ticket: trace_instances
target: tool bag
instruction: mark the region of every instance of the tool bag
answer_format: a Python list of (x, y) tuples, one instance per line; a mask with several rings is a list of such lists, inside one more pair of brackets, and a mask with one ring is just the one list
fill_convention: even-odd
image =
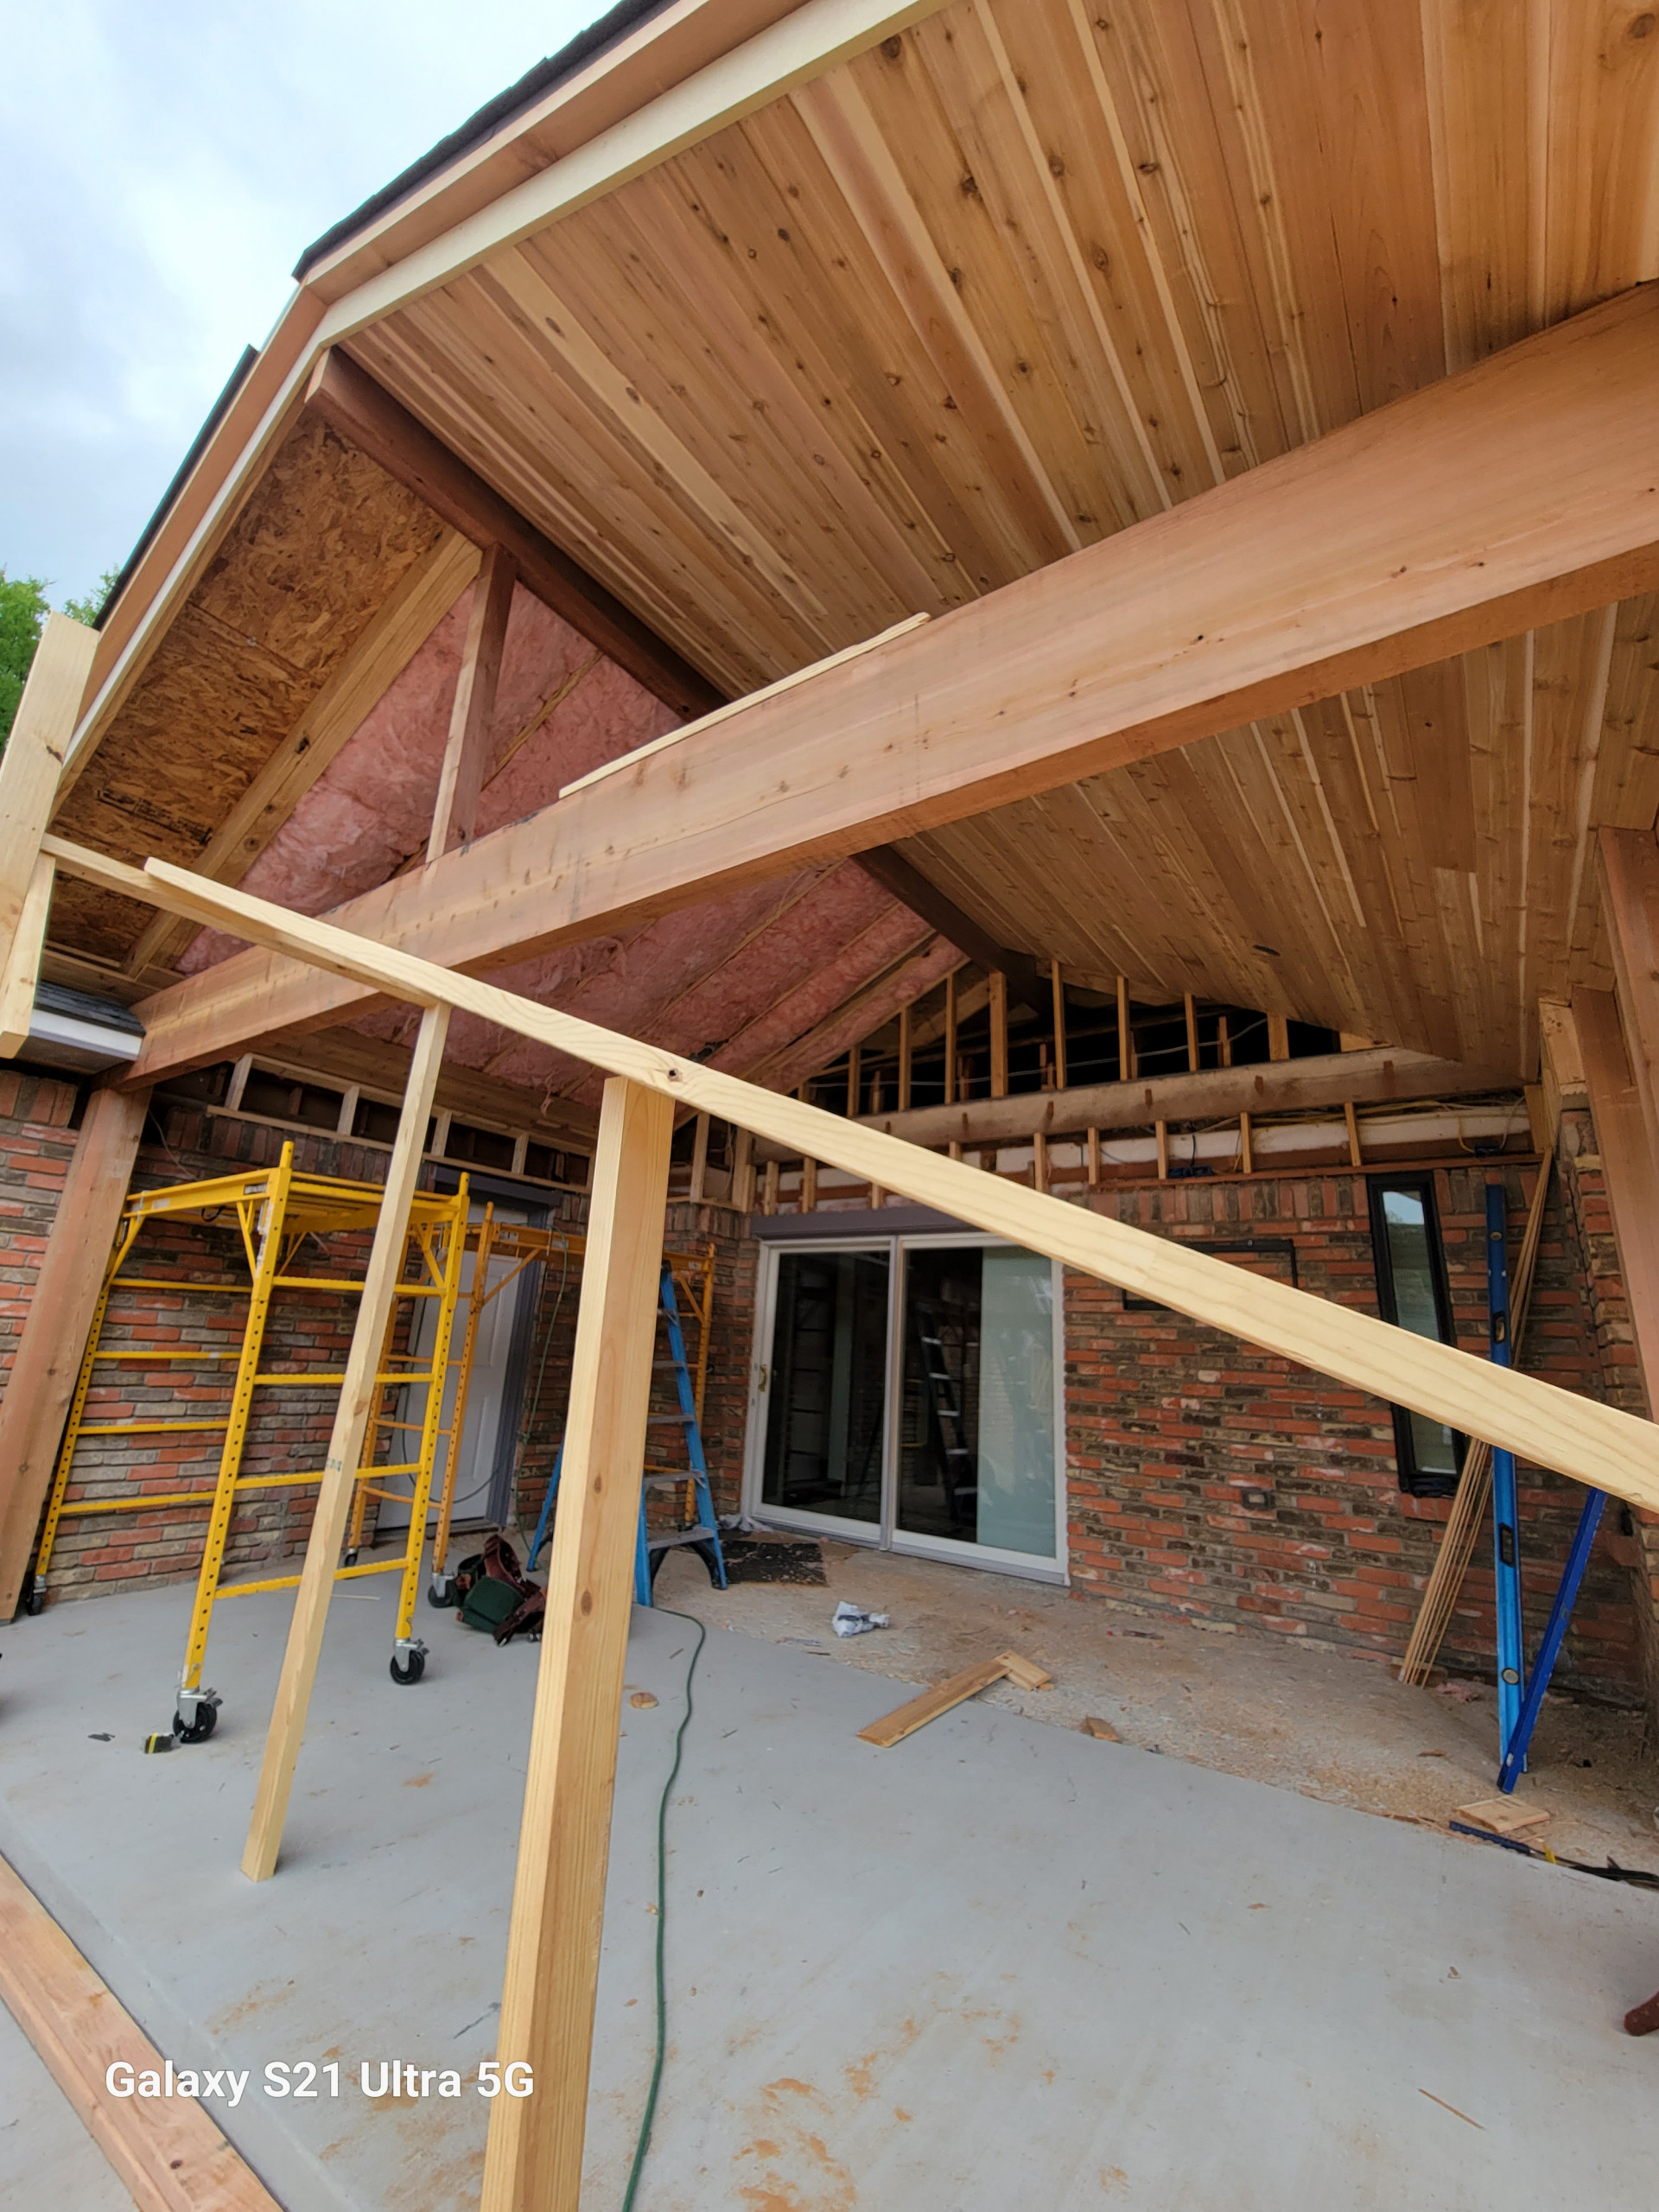
[(467, 1627), (491, 1633), (499, 1645), (522, 1633), (540, 1636), (545, 1602), (544, 1589), (524, 1576), (514, 1548), (499, 1534), (489, 1535), (483, 1552), (461, 1561), (455, 1572), (455, 1587), (461, 1599), (458, 1618)]

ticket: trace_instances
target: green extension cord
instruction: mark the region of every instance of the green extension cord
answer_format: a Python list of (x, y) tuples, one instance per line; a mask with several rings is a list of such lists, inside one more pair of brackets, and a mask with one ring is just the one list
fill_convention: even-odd
[(664, 2062), (666, 2037), (666, 2006), (664, 1956), (666, 1908), (666, 1821), (670, 1796), (680, 1770), (684, 1735), (693, 1713), (692, 1680), (707, 1632), (705, 1625), (694, 1617), (657, 1607), (660, 1616), (679, 1619), (697, 1629), (697, 1637), (686, 1673), (684, 1692), (685, 1709), (676, 1735), (673, 1763), (659, 1799), (658, 1826), (658, 1885), (655, 1952), (656, 2042), (654, 2062), (646, 2101), (622, 2206), (622, 2212), (632, 2212), (649, 2146)]

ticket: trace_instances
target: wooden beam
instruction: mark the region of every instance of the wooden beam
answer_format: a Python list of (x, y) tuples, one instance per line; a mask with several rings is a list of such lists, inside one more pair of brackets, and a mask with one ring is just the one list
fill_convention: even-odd
[(0, 963), (3, 963), (23, 915), (42, 836), (47, 829), (97, 644), (96, 632), (67, 616), (48, 612), (0, 760)]
[(944, 1100), (948, 1108), (957, 1098), (957, 974), (953, 969), (945, 978), (945, 1020), (944, 1043)]
[[(1619, 830), (1604, 827), (1597, 834), (1603, 911), (1611, 947), (1623, 1037), (1644, 1121), (1649, 1153), (1659, 1162), (1659, 848), (1651, 831)], [(1659, 1232), (1657, 1217), (1649, 1235)]]
[(54, 864), (47, 855), (37, 855), (23, 903), (7, 950), (0, 963), (0, 1060), (22, 1055), (28, 1043), (55, 875)]
[(720, 691), (438, 441), (356, 363), (335, 351), (320, 359), (306, 391), (306, 405), (346, 441), (367, 455), (431, 506), (448, 524), (483, 549), (498, 545), (512, 556), (524, 585), (654, 695), (683, 715), (700, 715), (724, 702)]
[(990, 1096), (995, 1099), (1005, 1098), (1008, 1095), (1009, 1079), (1008, 1059), (1008, 994), (1007, 976), (993, 969), (988, 976)]
[(111, 2069), (125, 2065), (134, 2081), (147, 2072), (163, 2079), (165, 2059), (10, 1865), (0, 1860), (0, 1996), (136, 2205), (149, 2212), (283, 2212), (196, 2099), (111, 2094)]
[(912, 1007), (907, 1003), (899, 1009), (898, 1019), (898, 1054), (897, 1105), (899, 1110), (907, 1110), (911, 1103), (912, 1083)]
[[(413, 566), (229, 813), (195, 862), (196, 874), (238, 883), (470, 583), (480, 569), (479, 550), (467, 538), (448, 529), (434, 546)], [(162, 914), (143, 932), (124, 965), (128, 974), (141, 977), (150, 966), (169, 967), (194, 932), (175, 918)]]
[(1269, 1014), (1268, 1017), (1268, 1045), (1270, 1061), (1282, 1062), (1289, 1059), (1288, 1027), (1287, 1018), (1284, 1015)]
[(887, 844), (858, 853), (859, 864), (879, 883), (972, 961), (989, 972), (1001, 974), (1018, 1001), (1042, 1011), (1042, 985), (1033, 957), (1003, 947), (893, 846)]
[(1634, 1073), (1613, 995), (1580, 989), (1573, 994), (1572, 1014), (1639, 1366), (1650, 1411), (1659, 1401), (1659, 1161), (1649, 1141), (1640, 1088)]
[(1378, 1046), (1365, 1053), (1319, 1056), (1291, 1062), (1215, 1069), (1121, 1084), (1081, 1085), (1071, 1090), (865, 1117), (870, 1125), (918, 1143), (934, 1147), (953, 1139), (968, 1144), (1026, 1141), (1035, 1125), (1050, 1138), (1095, 1128), (1109, 1130), (1143, 1129), (1156, 1121), (1185, 1123), (1231, 1118), (1243, 1112), (1262, 1116), (1362, 1102), (1405, 1101), (1519, 1088), (1513, 1077), (1402, 1050)]
[(1363, 1165), (1363, 1149), (1354, 1100), (1350, 1097), (1344, 1100), (1344, 1110), (1346, 1137), (1349, 1149), (1350, 1166), (1357, 1169)]
[[(343, 927), (473, 970), (645, 921), (680, 905), (919, 833), (1659, 585), (1659, 283), (1625, 295), (1032, 574), (444, 859), (414, 884), (400, 879), (337, 910)], [(359, 1003), (360, 995), (245, 955), (151, 1001), (139, 1079)]]
[[(1281, 1283), (1244, 1274), (1218, 1258), (928, 1152), (872, 1128), (821, 1110), (387, 946), (201, 880), (154, 859), (143, 872), (120, 868), (117, 882), (136, 878), (152, 899), (284, 953), (353, 977), (375, 992), (462, 1010), (721, 1118), (798, 1157), (811, 1156), (853, 1176), (1160, 1303), (1310, 1368), (1639, 1504), (1659, 1510), (1659, 1435), (1649, 1422)], [(94, 868), (120, 868), (91, 855)]]
[(1054, 1040), (1053, 1087), (1062, 1091), (1067, 1087), (1066, 1019), (1065, 991), (1058, 958), (1052, 957), (1050, 966)]
[(605, 1084), (571, 1371), (559, 1512), (555, 1525), (496, 2055), (505, 2068), (522, 2063), (532, 2070), (534, 2096), (498, 2098), (491, 2114), (482, 2196), (486, 2212), (575, 2212), (578, 2204), (616, 1754), (645, 1457), (674, 1103), (660, 1092), (614, 1077)]
[(449, 1017), (448, 1005), (434, 1002), (423, 1013), (395, 1143), (391, 1153), (296, 1599), (279, 1684), (270, 1723), (242, 1870), (251, 1881), (267, 1880), (276, 1870), (291, 1787), (302, 1739), (337, 1565), (353, 1498), (371, 1414), (379, 1398), (377, 1371), (405, 1254), (410, 1205), (416, 1186)]
[(1116, 978), (1116, 1026), (1118, 1052), (1119, 1079), (1122, 1083), (1132, 1080), (1136, 1071), (1131, 1010), (1126, 978), (1120, 974)]
[(470, 843), (474, 834), (477, 810), (487, 766), (499, 677), (516, 581), (516, 568), (511, 553), (498, 544), (488, 548), (474, 586), (473, 599), (427, 847), (427, 865), (454, 846)]
[(1020, 1671), (1019, 1687), (1029, 1689), (1050, 1687), (1052, 1675), (1012, 1653), (1004, 1653), (957, 1674), (858, 1732), (860, 1739), (881, 1748), (892, 1748), (912, 1732), (998, 1681), (1010, 1677), (1017, 1668)]
[(1186, 1052), (1188, 1071), (1193, 1073), (1199, 1072), (1201, 1063), (1194, 995), (1189, 990), (1183, 993)]
[(53, 1472), (55, 1457), (101, 1287), (102, 1273), (119, 1223), (148, 1109), (148, 1094), (99, 1089), (89, 1100), (0, 1406), (0, 1621), (10, 1621), (16, 1611)]

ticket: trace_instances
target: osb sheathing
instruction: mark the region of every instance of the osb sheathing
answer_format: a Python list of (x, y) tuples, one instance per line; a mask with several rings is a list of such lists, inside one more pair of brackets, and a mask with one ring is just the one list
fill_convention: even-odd
[[(410, 568), (435, 543), (442, 525), (425, 504), (312, 417), (302, 416), (234, 524), (91, 761), (68, 794), (54, 825), (60, 834), (136, 864), (152, 855), (189, 866)], [(77, 882), (62, 881), (54, 905), (53, 941), (112, 959), (123, 958), (152, 918), (149, 909)]]

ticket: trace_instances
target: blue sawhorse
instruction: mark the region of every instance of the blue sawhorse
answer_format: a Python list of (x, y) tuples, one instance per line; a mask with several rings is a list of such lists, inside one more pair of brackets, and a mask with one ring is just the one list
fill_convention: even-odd
[[(644, 1475), (635, 1560), (635, 1600), (641, 1605), (651, 1606), (654, 1570), (667, 1550), (685, 1546), (696, 1548), (708, 1567), (715, 1588), (728, 1587), (722, 1547), (714, 1507), (671, 1268), (664, 1262), (659, 1283), (659, 1314), (666, 1330), (670, 1357), (655, 1363), (674, 1371), (679, 1410), (676, 1414), (649, 1416), (652, 1426), (670, 1423), (684, 1428), (688, 1464), (684, 1473), (652, 1471)], [(654, 1537), (648, 1534), (644, 1490), (655, 1485), (677, 1487), (688, 1480), (694, 1485), (697, 1518), (689, 1528)], [(545, 1541), (562, 1474), (563, 1447), (562, 1443), (535, 1529), (525, 1571), (532, 1569)]]

